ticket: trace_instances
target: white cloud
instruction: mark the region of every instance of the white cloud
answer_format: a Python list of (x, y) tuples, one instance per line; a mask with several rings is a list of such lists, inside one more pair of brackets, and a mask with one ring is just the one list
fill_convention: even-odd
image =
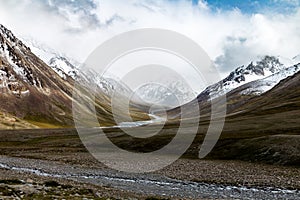
[(117, 34), (137, 28), (162, 28), (177, 31), (193, 39), (208, 52), (209, 56), (216, 61), (222, 72), (226, 72), (257, 57), (265, 54), (274, 55), (279, 55), (290, 58), (300, 53), (300, 12), (285, 14), (276, 13), (246, 14), (237, 9), (228, 11), (212, 11), (204, 0), (199, 1), (198, 6), (193, 6), (190, 1), (180, 0), (175, 2), (158, 0), (130, 0), (126, 1), (120, 0), (101, 0), (77, 1), (65, 0), (57, 1), (51, 0), (38, 2), (31, 0), (20, 1), (14, 0), (10, 1), (0, 0), (0, 22), (12, 29), (16, 34), (30, 36), (42, 42), (59, 51), (64, 52), (70, 56), (82, 61), (102, 42)]
[(204, 0), (199, 0), (198, 3), (198, 7), (203, 10), (209, 10), (209, 8), (208, 3)]
[(245, 25), (245, 30), (237, 34), (226, 39), (223, 46), (223, 55), (219, 56), (215, 61), (221, 66), (223, 70), (230, 70), (234, 65), (236, 66), (246, 64), (252, 60), (254, 60), (259, 56), (269, 55), (280, 56), (290, 58), (300, 53), (300, 24), (297, 22), (300, 18), (300, 14), (299, 12), (294, 15), (286, 16), (280, 15), (271, 17), (258, 14), (251, 16)]

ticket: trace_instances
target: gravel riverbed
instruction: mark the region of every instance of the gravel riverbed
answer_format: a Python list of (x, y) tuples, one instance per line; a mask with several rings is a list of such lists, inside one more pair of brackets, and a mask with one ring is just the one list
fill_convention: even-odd
[(23, 158), (8, 157), (6, 156), (0, 156), (0, 168), (3, 170), (7, 170), (13, 173), (22, 173), (30, 177), (31, 175), (50, 179), (67, 180), (82, 184), (86, 184), (115, 189), (121, 191), (125, 191), (131, 194), (141, 195), (141, 197), (151, 196), (155, 196), (163, 198), (192, 199), (276, 199), (300, 199), (300, 190), (291, 188), (281, 188), (262, 186), (229, 185), (214, 183), (207, 183), (203, 182), (171, 178), (159, 173), (153, 174), (155, 173), (136, 174), (119, 172), (114, 170), (94, 168), (85, 166), (73, 165), (52, 161)]

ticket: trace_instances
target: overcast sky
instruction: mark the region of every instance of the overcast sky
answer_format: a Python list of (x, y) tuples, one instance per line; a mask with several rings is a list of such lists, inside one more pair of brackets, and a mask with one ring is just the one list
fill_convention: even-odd
[(80, 0), (0, 0), (0, 22), (19, 36), (30, 37), (79, 61), (83, 62), (92, 51), (104, 41), (119, 33), (139, 28), (162, 28), (177, 31), (191, 38), (199, 44), (217, 64), (220, 71), (226, 73), (240, 65), (248, 63), (259, 56), (268, 55), (280, 56), (291, 58), (300, 54), (300, 0), (268, 0), (254, 1), (246, 0), (242, 1), (234, 0), (223, 1), (219, 0), (196, 1), (187, 0)]

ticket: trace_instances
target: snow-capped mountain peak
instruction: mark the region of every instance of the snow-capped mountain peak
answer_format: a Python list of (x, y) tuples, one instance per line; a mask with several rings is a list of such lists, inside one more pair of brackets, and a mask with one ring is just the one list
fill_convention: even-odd
[(250, 82), (258, 78), (266, 77), (272, 74), (276, 73), (285, 68), (285, 66), (284, 65), (280, 63), (279, 59), (276, 58), (271, 56), (266, 56), (261, 60), (256, 62), (255, 65), (252, 61), (249, 65), (245, 66), (238, 67), (237, 69), (230, 73), (230, 75), (223, 80), (224, 86), (230, 85), (231, 82), (235, 82), (239, 84), (240, 83), (245, 83)]
[[(234, 89), (247, 84), (248, 89), (244, 91), (240, 94), (253, 94), (257, 95), (267, 91), (274, 87), (278, 83), (283, 79), (299, 71), (299, 67), (296, 65), (291, 66), (286, 64), (281, 63), (282, 58), (271, 56), (265, 56), (260, 61), (252, 62), (248, 65), (244, 65), (237, 68), (233, 71), (225, 78), (219, 82), (208, 87), (197, 97), (200, 98), (205, 97), (209, 94), (210, 98), (215, 98), (220, 96), (226, 94)], [(291, 63), (296, 63), (296, 59), (292, 59), (295, 60)]]
[(240, 94), (245, 95), (259, 95), (270, 90), (282, 80), (290, 76), (291, 76), (300, 71), (300, 64), (299, 64), (286, 68), (285, 68), (282, 70), (269, 76), (262, 79), (256, 80), (247, 84), (243, 85), (241, 89)]

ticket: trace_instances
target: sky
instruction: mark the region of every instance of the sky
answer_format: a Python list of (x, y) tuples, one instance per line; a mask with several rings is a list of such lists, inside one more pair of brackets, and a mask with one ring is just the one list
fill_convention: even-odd
[(225, 74), (239, 66), (266, 55), (281, 56), (287, 58), (292, 58), (300, 53), (300, 0), (265, 0), (255, 1), (245, 0), (241, 1), (235, 0), (129, 0), (25, 0), (0, 0), (0, 23), (13, 31), (17, 36), (31, 38), (76, 60), (83, 62), (96, 47), (106, 40), (120, 33), (141, 28), (163, 28), (179, 32), (194, 40), (204, 49), (215, 63), (220, 73)]

